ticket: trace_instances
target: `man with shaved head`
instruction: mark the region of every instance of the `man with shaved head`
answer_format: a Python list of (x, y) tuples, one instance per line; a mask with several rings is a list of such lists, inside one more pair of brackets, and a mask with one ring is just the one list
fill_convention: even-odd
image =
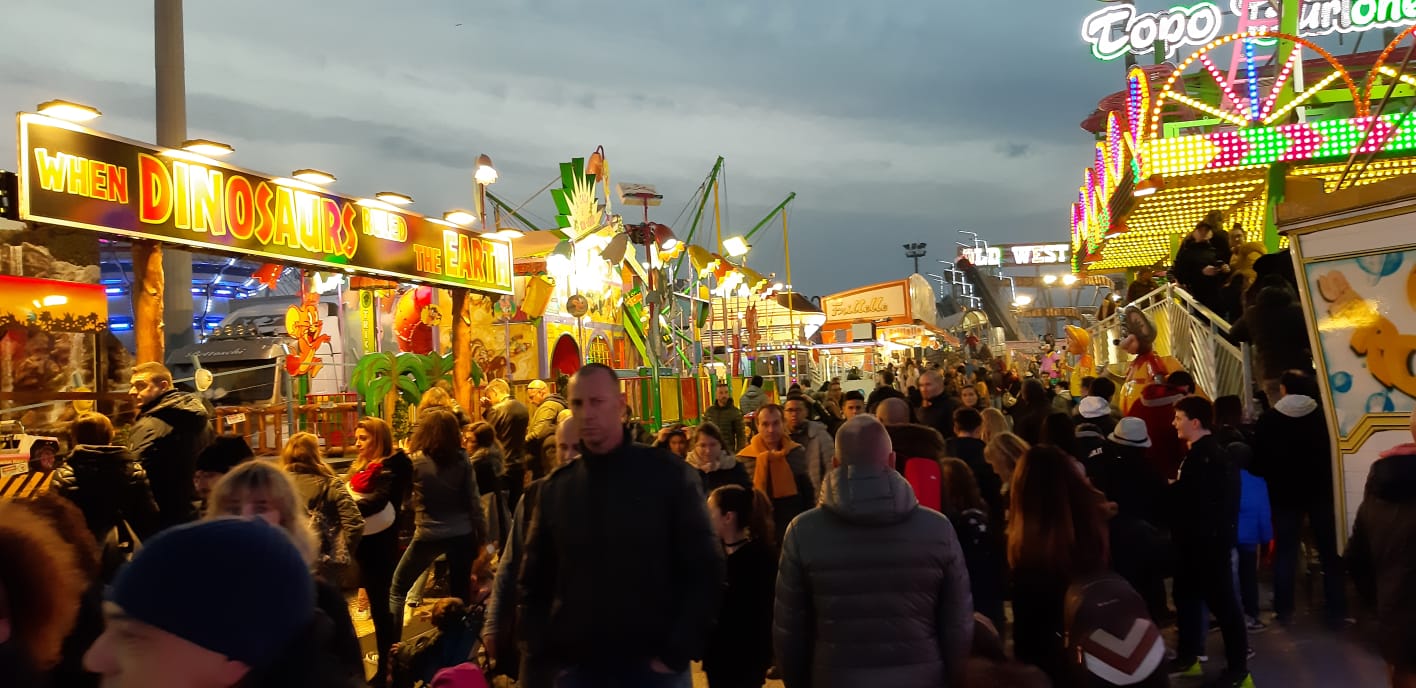
[(961, 405), (960, 400), (947, 392), (943, 378), (938, 371), (928, 371), (919, 378), (919, 390), (923, 399), (922, 403), (916, 414), (919, 422), (935, 429), (946, 439), (954, 436), (953, 412)]
[(939, 460), (946, 456), (946, 441), (940, 433), (932, 428), (912, 422), (910, 405), (903, 399), (891, 398), (882, 401), (875, 415), (885, 427), (898, 460), (895, 467), (902, 472), (904, 462), (912, 458), (927, 458)]
[(873, 417), (864, 414), (847, 421), (836, 433), (836, 454), (842, 465), (826, 474), (818, 506), (796, 518), (784, 537), (777, 586), (773, 633), (778, 663), (785, 685), (793, 687), (856, 686), (929, 686), (960, 685), (973, 630), (973, 607), (966, 565), (953, 527), (941, 513), (920, 507), (908, 482), (892, 468), (895, 455), (886, 427)]

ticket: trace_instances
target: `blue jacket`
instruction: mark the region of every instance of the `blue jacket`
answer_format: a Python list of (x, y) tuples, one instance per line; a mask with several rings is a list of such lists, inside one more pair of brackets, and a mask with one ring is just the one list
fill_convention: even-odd
[(1273, 530), (1267, 485), (1264, 479), (1258, 477), (1245, 470), (1241, 470), (1241, 493), (1237, 543), (1241, 545), (1258, 545), (1267, 543), (1273, 539)]

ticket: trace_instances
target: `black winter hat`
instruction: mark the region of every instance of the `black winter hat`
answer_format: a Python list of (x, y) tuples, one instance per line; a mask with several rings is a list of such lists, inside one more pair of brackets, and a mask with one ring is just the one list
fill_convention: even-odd
[(225, 474), (237, 465), (254, 458), (254, 453), (242, 435), (219, 435), (210, 445), (201, 452), (196, 461), (195, 470), (207, 472)]

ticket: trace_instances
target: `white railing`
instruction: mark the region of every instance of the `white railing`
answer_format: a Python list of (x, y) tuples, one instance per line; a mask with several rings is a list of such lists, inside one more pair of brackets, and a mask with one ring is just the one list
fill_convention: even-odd
[(1242, 400), (1252, 397), (1252, 381), (1246, 347), (1236, 346), (1226, 338), (1232, 326), (1181, 288), (1168, 283), (1129, 304), (1121, 304), (1116, 313), (1088, 328), (1097, 365), (1115, 377), (1125, 378), (1131, 356), (1112, 343), (1120, 337), (1121, 319), (1127, 306), (1134, 305), (1141, 308), (1154, 325), (1157, 335), (1153, 348), (1163, 356), (1174, 356), (1195, 379), (1197, 386), (1211, 398), (1227, 395), (1239, 395)]

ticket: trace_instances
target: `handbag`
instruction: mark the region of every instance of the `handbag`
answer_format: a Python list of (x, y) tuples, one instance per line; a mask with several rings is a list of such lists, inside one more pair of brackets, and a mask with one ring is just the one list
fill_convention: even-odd
[(341, 521), (337, 518), (331, 519), (327, 512), (330, 505), (329, 489), (325, 489), (309, 508), (309, 524), (319, 541), (320, 550), (316, 562), (316, 570), (327, 581), (342, 581), (344, 573), (352, 561), (349, 534), (345, 532)]

